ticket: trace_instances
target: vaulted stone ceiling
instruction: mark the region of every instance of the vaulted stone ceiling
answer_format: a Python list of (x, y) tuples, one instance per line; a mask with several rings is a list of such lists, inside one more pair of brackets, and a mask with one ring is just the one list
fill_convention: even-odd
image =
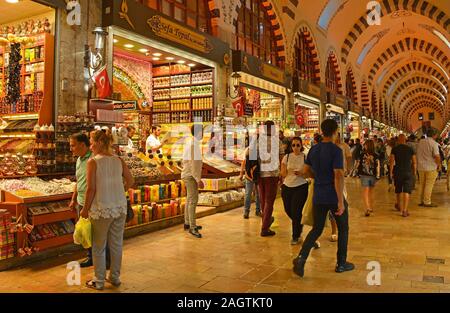
[[(450, 0), (378, 0), (381, 10), (380, 25), (369, 25), (367, 21), (368, 11), (367, 6), (370, 1), (362, 0), (273, 0), (272, 4), (278, 12), (282, 12), (281, 24), (286, 42), (286, 53), (288, 64), (292, 59), (294, 43), (299, 32), (307, 28), (311, 35), (320, 61), (320, 81), (325, 82), (324, 72), (329, 53), (334, 52), (344, 87), (348, 69), (351, 69), (357, 88), (359, 103), (374, 93), (376, 107), (369, 106), (376, 118), (410, 131), (416, 130), (421, 124), (412, 118), (421, 110), (434, 111), (436, 118), (432, 123), (434, 127), (442, 129), (450, 117), (450, 103), (448, 97), (450, 70)], [(368, 90), (360, 93), (364, 83)]]

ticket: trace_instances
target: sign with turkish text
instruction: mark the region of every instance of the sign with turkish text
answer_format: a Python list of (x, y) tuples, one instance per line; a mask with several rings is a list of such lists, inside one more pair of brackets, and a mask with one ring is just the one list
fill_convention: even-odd
[(137, 101), (133, 100), (129, 101), (126, 101), (114, 102), (114, 110), (136, 110), (137, 106)]

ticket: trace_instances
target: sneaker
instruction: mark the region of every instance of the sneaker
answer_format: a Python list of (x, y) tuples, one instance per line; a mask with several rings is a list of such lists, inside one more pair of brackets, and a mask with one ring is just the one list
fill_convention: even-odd
[(262, 217), (262, 214), (260, 210), (257, 210), (255, 214), (256, 214), (256, 216)]
[(423, 204), (424, 207), (437, 207), (439, 206), (433, 203), (429, 203), (431, 204)]
[(120, 279), (115, 280), (108, 278), (107, 277), (106, 282), (108, 282), (115, 287), (120, 287), (121, 283)]
[(269, 229), (269, 230), (266, 231), (262, 231), (261, 234), (262, 237), (267, 237), (274, 236), (276, 233), (273, 231)]
[(335, 272), (338, 273), (342, 273), (347, 271), (351, 271), (354, 270), (355, 267), (354, 264), (350, 263), (351, 262), (347, 262), (341, 265), (337, 264), (336, 267)]
[(338, 238), (339, 237), (335, 234), (332, 234), (330, 238), (330, 241), (333, 242), (337, 242)]
[(202, 235), (198, 232), (198, 228), (194, 228), (196, 229), (190, 229), (189, 232), (191, 234), (195, 237), (198, 238), (202, 238)]
[(301, 256), (297, 256), (293, 261), (293, 270), (298, 276), (303, 277), (304, 277), (304, 268), (306, 261), (306, 259), (303, 259)]
[(82, 263), (81, 261), (80, 266), (81, 268), (85, 268), (93, 266), (93, 262), (92, 258), (88, 258), (90, 257), (86, 258)]
[(423, 207), (424, 205), (424, 203), (420, 203), (417, 205)]
[[(184, 230), (189, 230), (190, 229), (190, 225), (188, 224), (184, 224)], [(202, 226), (196, 226), (196, 228), (197, 230), (201, 230), (202, 228)]]
[(291, 245), (298, 245), (300, 243), (299, 238), (293, 238), (291, 241)]
[(245, 212), (243, 217), (245, 218), (243, 219), (249, 219), (249, 212)]
[(314, 244), (314, 249), (320, 249), (321, 246), (319, 241), (316, 241)]

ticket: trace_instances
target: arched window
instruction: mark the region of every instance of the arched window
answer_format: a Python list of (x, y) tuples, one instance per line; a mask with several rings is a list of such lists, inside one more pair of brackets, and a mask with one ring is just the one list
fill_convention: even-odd
[(279, 67), (284, 67), (283, 63), (280, 59), (277, 50), (275, 35), (271, 20), (266, 9), (263, 5), (261, 0), (241, 0), (241, 6), (239, 11), (236, 29), (236, 49), (257, 57), (266, 62)]
[(208, 0), (136, 0), (139, 2), (177, 20), (182, 23), (207, 33), (211, 33), (210, 13), (208, 5)]
[(356, 88), (352, 71), (350, 68), (347, 72), (346, 79), (346, 96), (352, 100), (353, 102), (353, 103), (357, 104), (357, 97)]
[(297, 39), (295, 44), (294, 61), (294, 72), (295, 76), (302, 80), (305, 80), (313, 83), (320, 84), (320, 77), (316, 74), (315, 57), (313, 50), (313, 46), (311, 37), (307, 34), (306, 30), (300, 32)]
[(339, 79), (338, 74), (335, 63), (334, 62), (333, 54), (331, 52), (328, 58), (325, 76), (325, 79), (326, 87), (330, 90), (336, 93), (340, 92), (339, 91)]

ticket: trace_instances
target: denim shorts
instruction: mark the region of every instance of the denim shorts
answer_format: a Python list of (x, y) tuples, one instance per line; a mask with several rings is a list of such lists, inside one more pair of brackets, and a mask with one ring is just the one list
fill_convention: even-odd
[(375, 187), (376, 182), (376, 178), (372, 176), (360, 176), (361, 183), (362, 187), (371, 187), (369, 188)]

